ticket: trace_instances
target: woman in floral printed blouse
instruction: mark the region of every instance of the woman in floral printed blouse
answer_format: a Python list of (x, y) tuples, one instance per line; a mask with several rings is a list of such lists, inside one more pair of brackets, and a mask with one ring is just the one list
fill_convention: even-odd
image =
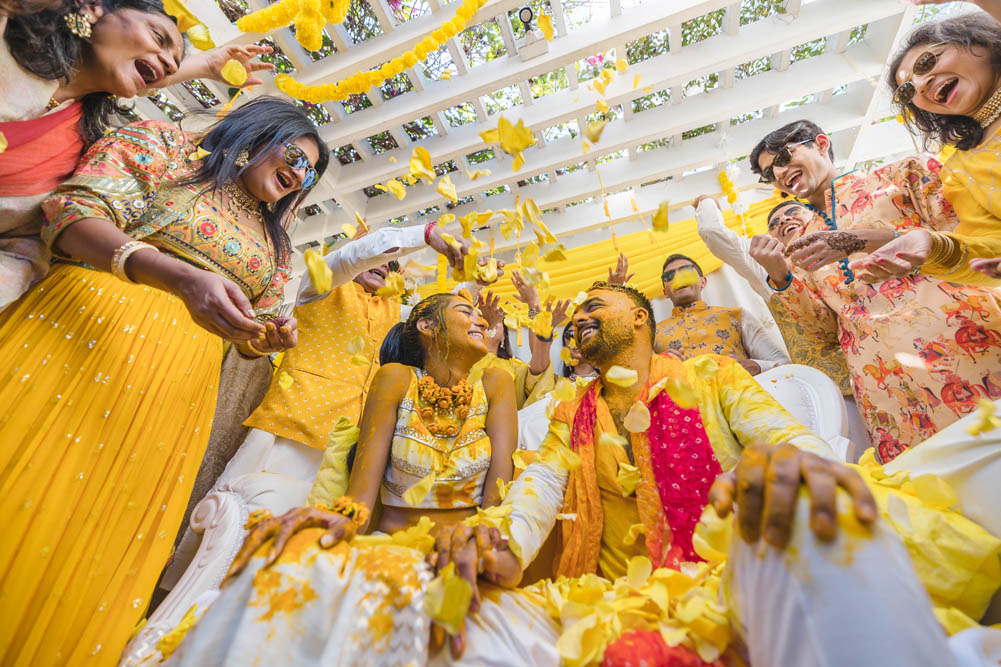
[(172, 125), (158, 122), (137, 122), (110, 133), (90, 147), (74, 176), (43, 203), (48, 220), (42, 236), (55, 255), (65, 257), (36, 287), (0, 314), (0, 358), (6, 366), (0, 380), (0, 403), (7, 407), (0, 424), (0, 509), (11, 527), (0, 549), (0, 616), (6, 620), (12, 641), (0, 647), (0, 664), (113, 664), (149, 602), (149, 595), (169, 554), (209, 435), (224, 338), (235, 343), (244, 355), (262, 355), (295, 345), (296, 320), (277, 316), (289, 270), (290, 241), (283, 228), (328, 164), (329, 154), (310, 120), (291, 103), (264, 97), (230, 113), (196, 142)]

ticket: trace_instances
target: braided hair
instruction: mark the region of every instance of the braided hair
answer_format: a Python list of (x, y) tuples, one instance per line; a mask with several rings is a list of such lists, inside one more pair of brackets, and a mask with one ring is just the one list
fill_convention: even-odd
[(421, 341), (420, 333), (417, 326), (419, 321), (427, 319), (434, 321), (437, 332), (443, 332), (446, 326), (445, 319), (445, 312), (449, 302), (455, 295), (448, 293), (438, 293), (427, 297), (414, 306), (407, 320), (399, 332), (399, 341), (395, 350), (387, 350), (386, 363), (392, 362), (399, 363), (417, 368), (423, 368), (427, 357), (427, 351)]

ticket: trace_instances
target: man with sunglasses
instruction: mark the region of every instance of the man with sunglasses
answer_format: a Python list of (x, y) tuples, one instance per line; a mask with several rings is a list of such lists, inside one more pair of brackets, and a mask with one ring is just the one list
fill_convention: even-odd
[[(978, 397), (991, 394), (985, 379), (1001, 362), (1001, 348), (988, 345), (967, 345), (968, 340), (994, 340), (1001, 336), (1001, 302), (989, 289), (957, 286), (925, 275), (910, 275), (870, 285), (856, 281), (849, 265), (852, 257), (872, 252), (909, 229), (949, 231), (959, 224), (937, 175), (941, 164), (930, 156), (916, 156), (878, 168), (871, 173), (853, 172), (841, 174), (835, 165), (831, 140), (813, 122), (802, 120), (788, 124), (764, 137), (750, 154), (751, 169), (782, 192), (796, 197), (814, 213), (799, 237), (782, 248), (768, 239), (751, 245), (751, 255), (769, 271), (769, 285), (806, 333), (818, 341), (839, 344), (852, 379), (853, 389), (878, 457), (885, 463), (974, 410)], [(777, 266), (780, 255), (790, 262), (784, 276)]]
[[(758, 318), (740, 308), (709, 306), (701, 299), (707, 281), (700, 266), (687, 256), (676, 254), (665, 259), (662, 271), (663, 294), (674, 306), (671, 317), (657, 323), (654, 347), (657, 353), (669, 352), (684, 360), (703, 354), (717, 354), (733, 358), (753, 375), (781, 364), (789, 363), (788, 355), (778, 342), (771, 338)], [(686, 271), (691, 279), (683, 279)]]

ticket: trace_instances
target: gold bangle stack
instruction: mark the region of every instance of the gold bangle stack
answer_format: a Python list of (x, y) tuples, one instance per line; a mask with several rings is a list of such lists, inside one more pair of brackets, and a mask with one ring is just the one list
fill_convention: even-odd
[(129, 277), (125, 269), (126, 263), (129, 257), (137, 251), (147, 248), (159, 252), (156, 247), (142, 241), (134, 240), (125, 243), (117, 248), (114, 252), (111, 262), (111, 273), (116, 277), (125, 282), (136, 284), (136, 282)]
[(351, 520), (356, 527), (360, 529), (366, 524), (370, 516), (370, 512), (365, 503), (355, 501), (349, 496), (342, 496), (335, 500), (328, 506), (319, 504), (315, 505), (318, 508), (328, 510), (342, 515)]

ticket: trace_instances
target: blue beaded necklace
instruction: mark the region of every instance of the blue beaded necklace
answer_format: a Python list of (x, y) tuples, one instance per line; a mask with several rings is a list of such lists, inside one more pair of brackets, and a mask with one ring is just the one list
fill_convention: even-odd
[[(835, 183), (841, 178), (857, 171), (856, 169), (833, 178), (831, 184), (831, 215), (815, 206), (812, 203), (806, 202), (807, 207), (821, 217), (825, 222), (827, 230), (834, 231), (838, 230), (836, 219), (836, 204)], [(841, 273), (844, 277), (843, 284), (850, 284), (855, 280), (854, 273), (849, 267), (849, 261), (847, 257), (838, 261)]]

